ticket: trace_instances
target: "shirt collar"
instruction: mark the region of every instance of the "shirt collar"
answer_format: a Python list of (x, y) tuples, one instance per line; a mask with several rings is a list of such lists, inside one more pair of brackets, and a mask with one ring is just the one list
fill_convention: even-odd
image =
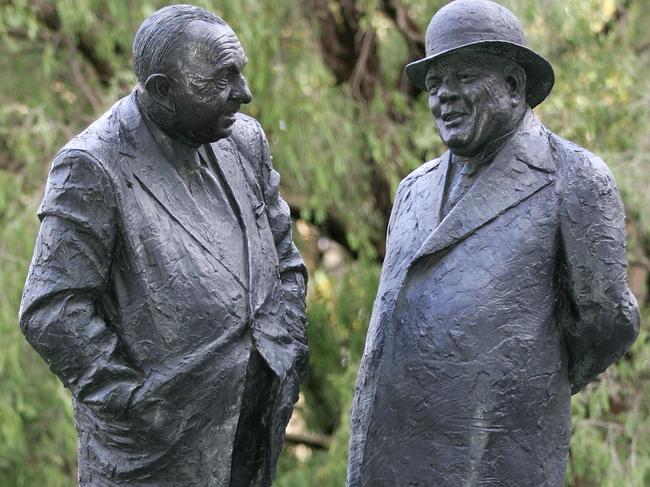
[(154, 140), (163, 154), (172, 163), (176, 169), (184, 172), (198, 169), (201, 165), (201, 160), (197, 148), (169, 136), (152, 121), (143, 110), (140, 110), (143, 119)]
[(479, 170), (479, 168), (492, 162), (497, 154), (508, 142), (516, 132), (521, 124), (520, 120), (513, 129), (507, 133), (489, 142), (485, 147), (480, 155), (470, 157), (460, 156), (453, 153), (452, 154), (451, 162), (459, 165), (462, 174), (471, 176)]

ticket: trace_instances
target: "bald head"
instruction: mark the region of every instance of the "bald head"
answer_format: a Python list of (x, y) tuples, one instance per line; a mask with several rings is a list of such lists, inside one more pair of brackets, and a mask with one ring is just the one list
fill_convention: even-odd
[(241, 104), (250, 103), (251, 94), (242, 72), (248, 60), (234, 31), (221, 19), (202, 9), (186, 5), (176, 5), (158, 10), (143, 23), (136, 36), (134, 43), (134, 62), (138, 79), (137, 96), (138, 106), (149, 119), (170, 136), (194, 146), (212, 142), (229, 136)]
[(224, 31), (232, 31), (223, 20), (214, 14), (201, 8), (190, 5), (181, 4), (162, 8), (154, 13), (143, 22), (136, 34), (133, 45), (133, 59), (136, 75), (139, 82), (144, 84), (151, 75), (158, 73), (163, 73), (167, 74), (177, 67), (177, 57), (175, 53), (178, 47), (186, 42), (192, 31), (191, 25), (197, 21), (222, 27)]

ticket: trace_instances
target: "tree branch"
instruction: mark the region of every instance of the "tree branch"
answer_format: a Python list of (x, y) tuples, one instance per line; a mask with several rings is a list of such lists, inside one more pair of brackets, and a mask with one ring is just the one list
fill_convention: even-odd
[(75, 54), (75, 48), (73, 43), (69, 36), (66, 36), (66, 43), (70, 51), (70, 65), (74, 82), (86, 98), (95, 113), (99, 112), (101, 109), (101, 103), (95, 95), (93, 91), (86, 81), (81, 68)]
[(380, 66), (376, 38), (372, 27), (364, 28), (362, 24), (364, 13), (358, 4), (357, 0), (341, 0), (334, 2), (327, 0), (309, 0), (307, 4), (310, 16), (316, 18), (318, 23), (320, 50), (325, 64), (335, 76), (337, 84), (350, 83), (355, 99), (366, 102), (371, 100), (374, 96), (376, 86), (379, 80)]
[[(75, 47), (93, 69), (100, 83), (105, 86), (109, 84), (115, 73), (111, 64), (100, 56), (95, 47), (95, 40), (87, 33), (80, 32), (75, 34)], [(36, 16), (41, 23), (50, 30), (54, 32), (60, 32), (62, 28), (62, 22), (54, 5), (46, 1), (40, 0), (34, 1), (36, 8)]]
[(331, 437), (325, 435), (309, 433), (286, 433), (285, 438), (286, 443), (295, 444), (302, 444), (314, 449), (328, 450), (331, 444)]
[[(407, 8), (398, 0), (382, 0), (382, 10), (385, 15), (392, 20), (398, 30), (408, 45), (409, 52), (406, 64), (421, 58), (425, 57), (425, 48), (424, 37), (418, 26), (408, 14)], [(414, 100), (421, 91), (408, 80), (403, 70), (398, 80), (398, 89), (407, 95), (410, 100)]]
[(608, 35), (619, 25), (625, 22), (627, 15), (627, 10), (630, 5), (630, 0), (622, 0), (621, 4), (617, 5), (613, 13), (608, 20), (604, 23), (602, 27), (597, 33), (598, 36), (604, 37)]
[(347, 238), (347, 230), (344, 224), (339, 219), (328, 213), (323, 221), (316, 221), (311, 213), (309, 217), (298, 207), (289, 202), (290, 210), (292, 218), (297, 219), (301, 219), (315, 226), (321, 230), (321, 233), (337, 243), (342, 247), (355, 259), (359, 257), (359, 252), (351, 247)]

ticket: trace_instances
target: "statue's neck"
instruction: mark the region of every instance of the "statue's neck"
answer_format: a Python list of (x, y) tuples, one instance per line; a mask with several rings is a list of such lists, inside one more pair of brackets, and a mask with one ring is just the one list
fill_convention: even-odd
[(149, 125), (154, 125), (157, 129), (161, 131), (176, 144), (187, 147), (194, 151), (200, 146), (184, 137), (176, 130), (174, 130), (173, 116), (169, 111), (162, 108), (148, 95), (143, 87), (138, 82), (135, 92), (136, 103), (140, 112), (146, 119)]

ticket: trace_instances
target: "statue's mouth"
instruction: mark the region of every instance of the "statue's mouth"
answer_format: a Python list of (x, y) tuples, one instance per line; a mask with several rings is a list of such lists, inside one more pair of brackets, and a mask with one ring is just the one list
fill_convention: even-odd
[(456, 121), (467, 115), (467, 114), (463, 112), (451, 111), (450, 112), (446, 112), (441, 115), (441, 117), (442, 121), (446, 124)]
[(233, 125), (236, 120), (236, 115), (238, 111), (237, 110), (233, 112), (228, 112), (223, 114), (222, 117), (223, 122), (228, 126)]

